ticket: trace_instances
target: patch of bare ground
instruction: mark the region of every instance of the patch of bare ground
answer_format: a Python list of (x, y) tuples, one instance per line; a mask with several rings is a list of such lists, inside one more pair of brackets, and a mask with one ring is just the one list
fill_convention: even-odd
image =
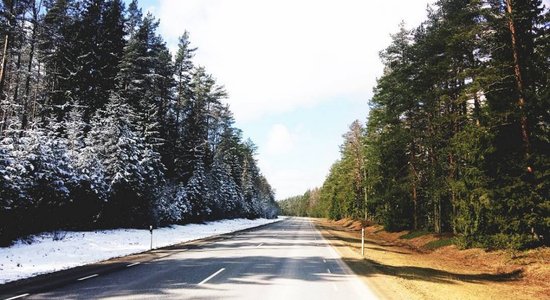
[(439, 243), (451, 237), (447, 235), (438, 235), (422, 232), (385, 232), (381, 226), (373, 225), (366, 227), (365, 256), (361, 257), (361, 222), (347, 219), (336, 221), (330, 221), (323, 219), (315, 219), (316, 225), (323, 235), (340, 254), (345, 262), (383, 299), (550, 299), (550, 248), (541, 248), (513, 253), (505, 251), (486, 251), (482, 249), (470, 249), (462, 250), (453, 245), (442, 246), (431, 249), (430, 245), (445, 245)]

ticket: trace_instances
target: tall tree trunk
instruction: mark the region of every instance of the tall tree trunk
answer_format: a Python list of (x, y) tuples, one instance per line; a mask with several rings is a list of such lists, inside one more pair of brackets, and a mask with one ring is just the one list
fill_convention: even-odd
[(26, 129), (28, 122), (28, 110), (30, 94), (30, 84), (32, 76), (32, 67), (34, 56), (34, 52), (36, 40), (38, 19), (38, 11), (41, 5), (41, 0), (39, 3), (37, 8), (36, 1), (33, 1), (32, 6), (33, 20), (32, 25), (33, 27), (30, 41), (30, 45), (28, 61), (27, 68), (27, 74), (25, 82), (25, 91), (23, 103), (23, 107), (21, 123), (21, 133)]
[(15, 70), (15, 79), (13, 95), (12, 102), (14, 105), (18, 105), (19, 95), (19, 86), (21, 74), (21, 55), (22, 57), (21, 50), (23, 42), (23, 39), (21, 39), (21, 47), (18, 52), (17, 55), (16, 65)]
[[(2, 115), (0, 117), (0, 137), (1, 137), (4, 130), (4, 125), (6, 122), (7, 116), (7, 112), (8, 108), (7, 105), (5, 106), (2, 105)], [(0, 104), (1, 106), (1, 101)]]
[[(452, 152), (449, 152), (448, 157), (449, 155), (449, 182), (453, 182), (457, 180), (457, 173), (456, 168), (457, 170), (457, 165), (454, 156)], [(456, 195), (455, 190), (451, 185), (450, 191), (451, 197), (450, 202), (451, 200), (451, 205), (453, 208), (453, 214), (450, 219), (454, 220), (455, 217), (454, 212), (454, 208), (457, 204), (456, 199)], [(452, 221), (451, 224), (453, 224)]]
[[(11, 41), (12, 37), (11, 34), (15, 25), (15, 14), (14, 10), (15, 6), (15, 0), (9, 2), (9, 5), (5, 8), (7, 8), (8, 20), (8, 28), (6, 33), (3, 38), (4, 42), (2, 52), (2, 59), (0, 63), (0, 105), (2, 100), (7, 99), (7, 94), (4, 99), (4, 88), (7, 75), (9, 52), (11, 45)], [(7, 121), (10, 113), (9, 111), (10, 109), (8, 103), (4, 103), (2, 111), (2, 118), (0, 121), (0, 136), (7, 127)]]
[(3, 97), (3, 89), (5, 80), (7, 64), (8, 53), (10, 38), (9, 33), (6, 33), (6, 34), (4, 38), (4, 45), (2, 53), (2, 58), (0, 66), (0, 101)]
[[(528, 122), (527, 115), (525, 111), (526, 100), (525, 97), (525, 87), (522, 74), (521, 63), (519, 55), (517, 32), (513, 16), (514, 10), (512, 6), (512, 0), (506, 0), (506, 7), (508, 15), (508, 26), (510, 31), (514, 64), (514, 72), (518, 97), (518, 106), (520, 110), (520, 125), (524, 151), (524, 156), (526, 160), (529, 160), (531, 152), (531, 147), (529, 135)], [(540, 238), (534, 227), (531, 227), (531, 234), (537, 241)], [(526, 169), (527, 173), (533, 173), (533, 168), (528, 162)], [(533, 212), (533, 208), (531, 208), (531, 212)]]
[(36, 117), (36, 115), (38, 96), (40, 86), (41, 72), (41, 65), (42, 64), (38, 63), (37, 75), (36, 82), (32, 99), (33, 99), (32, 110), (31, 109), (32, 112), (30, 116), (30, 119), (34, 121)]
[(0, 137), (4, 131), (7, 130), (8, 126), (7, 127), (9, 117), (11, 113), (12, 107), (11, 105), (5, 105), (3, 111), (2, 115), (2, 119), (0, 123)]
[[(506, 0), (506, 7), (508, 15), (508, 26), (510, 31), (514, 65), (514, 72), (518, 97), (518, 104), (520, 111), (520, 125), (525, 157), (528, 158), (530, 154), (530, 142), (529, 135), (527, 118), (525, 110), (525, 104), (526, 104), (524, 88), (524, 83), (522, 75), (521, 66), (517, 41), (517, 31), (513, 16), (514, 11), (512, 5), (512, 0)], [(527, 166), (527, 171), (532, 172), (531, 166)]]
[(411, 168), (413, 172), (414, 176), (414, 178), (412, 184), (412, 189), (413, 209), (413, 229), (416, 230), (418, 229), (418, 211), (417, 186), (416, 182), (417, 174), (416, 170), (413, 164), (411, 162)]
[(7, 70), (7, 64), (9, 53), (11, 38), (11, 34), (15, 25), (15, 16), (14, 9), (16, 0), (12, 0), (14, 1), (10, 1), (8, 16), (8, 29), (4, 37), (4, 45), (2, 53), (2, 59), (0, 65), (0, 101), (3, 97), (4, 87)]
[[(440, 215), (441, 211), (441, 199), (440, 195), (431, 195), (433, 202), (434, 201), (433, 205), (434, 219), (434, 230), (437, 234), (441, 232), (441, 219)], [(430, 170), (430, 180), (431, 182), (435, 181), (436, 176), (435, 169), (436, 171), (436, 166), (438, 162), (436, 156), (436, 150), (433, 145), (428, 148), (428, 154), (430, 161), (431, 165)], [(436, 131), (434, 127), (433, 122), (434, 117), (433, 115), (429, 117), (428, 124), (428, 129), (431, 136), (436, 137)], [(433, 199), (435, 196), (438, 199)]]
[(418, 229), (418, 210), (417, 185), (418, 173), (416, 170), (416, 158), (415, 160), (416, 153), (415, 148), (416, 146), (413, 140), (410, 158), (409, 162), (410, 164), (409, 165), (413, 175), (413, 177), (411, 185), (411, 189), (413, 204), (413, 229), (416, 230)]
[(481, 124), (480, 118), (481, 116), (481, 108), (479, 96), (477, 91), (474, 91), (473, 95), (474, 101), (474, 113), (473, 113), (475, 121), (475, 124), (478, 128)]

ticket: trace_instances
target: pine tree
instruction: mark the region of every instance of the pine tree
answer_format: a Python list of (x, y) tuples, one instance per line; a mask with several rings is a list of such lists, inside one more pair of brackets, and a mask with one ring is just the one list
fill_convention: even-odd
[(179, 146), (181, 151), (178, 155), (176, 165), (176, 174), (185, 183), (192, 175), (196, 165), (201, 164), (204, 166), (210, 164), (212, 155), (209, 140), (209, 134), (210, 130), (215, 124), (212, 123), (212, 118), (216, 109), (220, 108), (220, 100), (226, 94), (221, 87), (217, 86), (213, 78), (205, 72), (204, 68), (199, 68), (194, 71), (191, 83), (192, 93), (192, 98), (185, 102), (183, 110), (185, 126), (182, 133), (182, 139)]
[(126, 28), (125, 26), (125, 31), (130, 38), (134, 36), (138, 30), (142, 26), (143, 20), (143, 14), (141, 8), (139, 8), (137, 0), (132, 0), (129, 5), (127, 10), (126, 23), (125, 21)]
[(97, 0), (88, 0), (83, 2), (83, 13), (75, 24), (76, 34), (76, 43), (70, 51), (75, 58), (78, 66), (75, 70), (75, 75), (71, 83), (73, 87), (73, 98), (81, 105), (85, 106), (84, 119), (88, 121), (96, 110), (104, 107), (115, 86), (115, 77), (118, 72), (118, 65), (120, 61), (124, 44), (123, 19), (122, 13), (124, 5), (118, 0), (113, 1)]
[(192, 97), (191, 84), (192, 74), (194, 67), (192, 60), (194, 53), (197, 49), (191, 47), (189, 39), (189, 34), (187, 31), (179, 38), (178, 49), (175, 58), (175, 69), (177, 97), (174, 112), (176, 115), (176, 122), (179, 126), (181, 120), (183, 120), (182, 109), (186, 102)]
[[(494, 237), (496, 242), (519, 247), (533, 243), (546, 243), (540, 238), (550, 231), (542, 216), (547, 215), (547, 200), (544, 193), (548, 190), (544, 183), (548, 168), (548, 160), (547, 156), (549, 145), (547, 138), (541, 138), (545, 130), (541, 126), (548, 117), (547, 111), (541, 108), (548, 103), (546, 99), (538, 97), (540, 89), (547, 81), (547, 76), (540, 76), (540, 70), (537, 64), (545, 54), (534, 51), (538, 35), (542, 33), (539, 28), (544, 28), (540, 1), (518, 1), (492, 3), (487, 19), (493, 33), (487, 46), (494, 47), (489, 65), (495, 71), (491, 74), (492, 87), (486, 94), (489, 113), (492, 117), (489, 121), (494, 138), (490, 143), (494, 150), (487, 158), (487, 172), (491, 179), (490, 183), (494, 191), (492, 202), (495, 215), (508, 215), (506, 219), (496, 218), (484, 232)], [(540, 165), (534, 166), (537, 161)]]
[(38, 16), (37, 8), (35, 2), (30, 0), (23, 1), (4, 1), (5, 10), (1, 10), (0, 19), (2, 37), (0, 43), (0, 134), (12, 125), (7, 121), (14, 117), (21, 118), (26, 113), (27, 91), (28, 91), (26, 83), (30, 75), (29, 67), (32, 63), (34, 52), (34, 46), (36, 38), (36, 23), (32, 23)]
[(34, 121), (36, 110), (36, 105), (38, 101), (38, 97), (37, 93), (31, 94), (33, 88), (37, 91), (42, 88), (38, 85), (41, 76), (40, 72), (41, 62), (36, 61), (39, 31), (42, 23), (42, 16), (41, 11), (43, 8), (42, 1), (33, 0), (29, 2), (31, 15), (28, 21), (32, 28), (30, 32), (27, 63), (24, 88), (23, 102), (20, 120), (21, 118), (21, 130), (25, 130), (30, 122)]
[(154, 146), (155, 151), (159, 152), (163, 141), (160, 131), (167, 126), (166, 117), (168, 104), (171, 99), (171, 90), (173, 86), (173, 69), (170, 59), (170, 55), (163, 41), (156, 33), (158, 23), (149, 13), (142, 21), (141, 25), (125, 46), (120, 65), (120, 71), (117, 76), (118, 87), (122, 99), (133, 107), (139, 118), (137, 123), (148, 144)]
[(168, 102), (167, 113), (165, 117), (164, 127), (162, 131), (164, 132), (163, 138), (165, 142), (161, 150), (163, 162), (166, 167), (168, 177), (177, 177), (176, 171), (177, 161), (181, 162), (185, 155), (183, 149), (185, 125), (184, 107), (188, 101), (191, 101), (192, 95), (191, 84), (192, 72), (194, 67), (192, 60), (196, 48), (191, 48), (188, 33), (186, 32), (180, 38), (178, 46), (178, 50), (175, 57), (174, 67), (176, 82), (176, 94), (174, 99), (170, 102)]
[(45, 4), (47, 11), (44, 17), (43, 27), (39, 36), (39, 44), (40, 56), (45, 65), (46, 80), (45, 84), (47, 92), (42, 101), (44, 109), (41, 113), (41, 117), (44, 122), (49, 113), (54, 113), (58, 120), (62, 120), (64, 116), (68, 111), (68, 103), (75, 103), (78, 99), (73, 98), (71, 91), (74, 90), (73, 83), (78, 69), (77, 52), (71, 52), (76, 49), (74, 36), (79, 12), (77, 4), (74, 0), (51, 0)]
[(254, 157), (254, 148), (250, 142), (243, 142), (240, 130), (236, 128), (228, 106), (222, 103), (226, 91), (202, 67), (195, 68), (192, 59), (196, 49), (191, 47), (187, 31), (180, 39), (180, 48), (174, 61), (165, 43), (157, 33), (158, 22), (150, 13), (144, 17), (135, 0), (131, 2), (126, 13), (122, 0), (49, 0), (43, 1), (0, 1), (0, 62), (0, 245), (8, 244), (15, 238), (42, 230), (77, 229), (92, 229), (100, 227), (163, 225), (229, 217), (274, 217), (276, 210), (273, 191), (260, 172)]
[[(465, 246), (477, 245), (517, 248), (546, 243), (548, 203), (544, 196), (547, 192), (548, 144), (546, 125), (548, 117), (545, 109), (548, 78), (543, 70), (547, 63), (543, 62), (547, 48), (544, 21), (548, 14), (543, 12), (539, 1), (489, 1), (441, 0), (429, 11), (428, 20), (411, 32), (402, 28), (393, 38), (393, 43), (380, 54), (386, 68), (383, 75), (377, 82), (364, 138), (366, 180), (363, 184), (368, 199), (367, 210), (372, 220), (383, 223), (389, 230), (410, 229), (428, 229), (436, 232), (451, 231), (459, 235), (459, 241)], [(348, 216), (358, 209), (350, 199), (360, 190), (353, 188), (353, 152), (343, 150), (341, 159), (334, 164), (321, 190), (318, 205), (327, 216), (337, 218)]]

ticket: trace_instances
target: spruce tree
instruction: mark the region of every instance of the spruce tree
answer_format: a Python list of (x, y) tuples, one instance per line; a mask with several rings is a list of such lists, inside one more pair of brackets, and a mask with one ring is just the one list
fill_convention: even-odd
[(162, 167), (157, 154), (152, 153), (150, 147), (146, 143), (144, 137), (135, 124), (138, 117), (131, 106), (123, 101), (118, 95), (113, 94), (105, 110), (98, 111), (92, 122), (92, 130), (89, 134), (87, 144), (93, 147), (103, 168), (108, 187), (109, 201), (102, 215), (104, 224), (110, 226), (117, 224), (128, 226), (148, 225), (152, 221), (152, 206), (157, 195), (156, 188), (161, 181)]

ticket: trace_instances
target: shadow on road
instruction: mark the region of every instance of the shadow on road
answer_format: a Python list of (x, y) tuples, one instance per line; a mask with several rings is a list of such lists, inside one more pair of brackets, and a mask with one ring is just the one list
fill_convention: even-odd
[[(231, 291), (259, 286), (262, 291), (287, 281), (296, 284), (305, 283), (308, 287), (311, 283), (324, 285), (347, 280), (346, 274), (336, 259), (330, 259), (320, 253), (321, 249), (326, 249), (326, 244), (308, 222), (282, 222), (264, 229), (232, 235), (225, 235), (212, 242), (176, 245), (151, 251), (161, 259), (144, 262), (131, 268), (125, 268), (125, 272), (115, 272), (105, 276), (98, 276), (92, 280), (69, 285), (60, 289), (33, 295), (32, 299), (50, 299), (133, 298), (137, 295), (141, 298), (159, 298), (200, 299), (204, 295), (222, 295), (225, 300)], [(199, 284), (212, 274), (218, 272), (221, 268), (225, 270), (203, 285)], [(286, 254), (302, 253), (296, 256)], [(303, 250), (307, 252), (294, 252)]]
[[(175, 295), (171, 292), (177, 291), (182, 297), (186, 298), (186, 292), (196, 300), (196, 293), (192, 291), (197, 289), (224, 290), (218, 283), (241, 285), (270, 285), (274, 280), (289, 279), (297, 281), (314, 282), (331, 282), (340, 280), (344, 274), (336, 272), (330, 274), (323, 272), (327, 267), (323, 264), (337, 265), (336, 261), (328, 261), (324, 263), (322, 257), (310, 257), (296, 258), (261, 256), (236, 256), (227, 258), (175, 259), (165, 259), (142, 264), (126, 271), (123, 276), (113, 276), (99, 277), (94, 279), (93, 285), (82, 283), (77, 286), (72, 286), (70, 290), (61, 289), (38, 295), (32, 299), (81, 299), (96, 298), (129, 297), (137, 295), (156, 298), (166, 296), (171, 297)], [(208, 285), (197, 285), (205, 278), (205, 274), (211, 274), (219, 270), (220, 266), (224, 266), (225, 271), (210, 281)], [(141, 268), (146, 268), (148, 276), (143, 276)], [(282, 266), (295, 266), (291, 268), (279, 268)], [(163, 280), (151, 280), (151, 278), (161, 279)]]

